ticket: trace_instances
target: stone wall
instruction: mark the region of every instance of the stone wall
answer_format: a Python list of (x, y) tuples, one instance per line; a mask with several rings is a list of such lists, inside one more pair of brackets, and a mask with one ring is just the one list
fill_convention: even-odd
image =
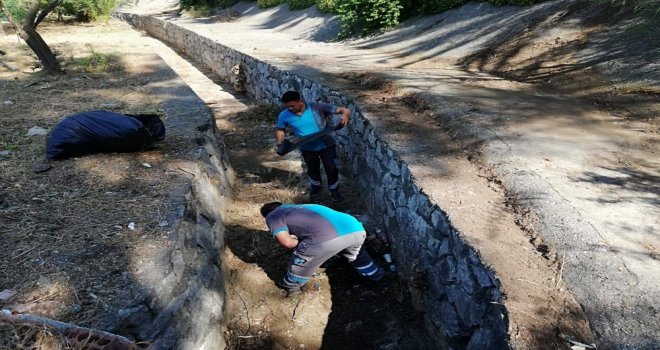
[[(240, 81), (245, 91), (260, 101), (278, 104), (282, 93), (289, 90), (299, 90), (306, 100), (319, 100), (350, 107), (354, 112), (350, 125), (338, 132), (339, 150), (344, 167), (357, 181), (372, 217), (380, 219), (379, 225), (385, 228), (392, 243), (392, 251), (402, 276), (407, 282), (415, 305), (424, 314), (429, 336), (439, 344), (439, 348), (472, 349), (505, 349), (510, 347), (507, 334), (508, 322), (498, 281), (491, 270), (482, 263), (479, 256), (451, 225), (445, 213), (416, 184), (406, 165), (380, 136), (355, 101), (328, 86), (320, 84), (312, 79), (285, 71), (164, 20), (132, 14), (120, 13), (119, 18), (182, 51), (195, 60), (204, 64), (221, 77), (233, 82)], [(235, 76), (238, 70), (242, 76)]]
[(170, 96), (161, 106), (164, 111), (168, 142), (177, 142), (167, 157), (167, 169), (172, 169), (176, 185), (168, 195), (168, 210), (163, 212), (168, 244), (157, 244), (145, 252), (138, 269), (131, 275), (134, 284), (141, 287), (118, 310), (114, 310), (99, 328), (136, 339), (151, 342), (151, 350), (213, 350), (226, 347), (223, 330), (220, 326), (225, 318), (226, 282), (220, 254), (224, 248), (225, 238), (224, 216), (228, 206), (234, 179), (234, 174), (218, 136), (211, 111), (175, 73), (161, 60), (162, 66), (157, 68), (166, 72), (167, 84), (154, 84), (149, 87), (155, 95)]

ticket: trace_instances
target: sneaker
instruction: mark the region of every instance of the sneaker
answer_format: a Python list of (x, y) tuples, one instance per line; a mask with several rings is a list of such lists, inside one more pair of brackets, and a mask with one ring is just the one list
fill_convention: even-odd
[(289, 297), (299, 295), (303, 293), (303, 290), (300, 288), (295, 288), (293, 289), (286, 289), (285, 292), (286, 297)]
[(335, 190), (330, 190), (330, 194), (333, 201), (335, 202), (339, 202), (343, 201), (343, 197), (336, 188)]
[(288, 288), (281, 282), (283, 281), (278, 281), (275, 283), (277, 287), (283, 290), (285, 296), (287, 297), (295, 295), (302, 294), (303, 290), (302, 291), (302, 286), (300, 287)]

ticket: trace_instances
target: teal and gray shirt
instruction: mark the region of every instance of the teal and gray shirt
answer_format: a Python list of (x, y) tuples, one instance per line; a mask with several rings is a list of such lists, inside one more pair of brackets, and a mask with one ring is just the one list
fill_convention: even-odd
[[(286, 109), (279, 114), (276, 128), (283, 129), (287, 127), (292, 127), (294, 136), (303, 137), (318, 132), (328, 126), (329, 116), (336, 113), (337, 108), (333, 105), (324, 103), (309, 102), (305, 102), (306, 108), (300, 116)], [(320, 138), (301, 145), (299, 149), (307, 151), (319, 151), (331, 146), (335, 145), (335, 139), (330, 135), (326, 135)]]
[(342, 213), (321, 205), (313, 204), (302, 204), (298, 205), (286, 204), (282, 204), (266, 216), (266, 222), (273, 237), (281, 232), (286, 231), (295, 236), (301, 241), (307, 241), (312, 244), (328, 241), (336, 237), (360, 232), (364, 232), (364, 228), (358, 220), (349, 214)]

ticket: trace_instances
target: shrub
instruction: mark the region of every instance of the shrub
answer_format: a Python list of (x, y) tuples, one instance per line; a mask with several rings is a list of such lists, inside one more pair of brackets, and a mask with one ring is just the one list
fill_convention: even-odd
[[(11, 14), (16, 21), (21, 22), (26, 18), (28, 11), (29, 6), (23, 1), (19, 0), (4, 0), (0, 6), (0, 7), (4, 6), (4, 10)], [(0, 11), (0, 14), (4, 15), (4, 12)]]
[(239, 2), (241, 0), (215, 0), (213, 4), (217, 7), (223, 8), (227, 8), (232, 6)]
[(485, 2), (498, 6), (514, 5), (517, 6), (527, 6), (531, 5), (545, 1), (546, 0), (486, 0)]
[(315, 0), (287, 0), (287, 3), (290, 10), (300, 10), (308, 8), (314, 5), (315, 4)]
[[(660, 0), (608, 0), (604, 1), (609, 3), (615, 7), (621, 7), (630, 6), (637, 13), (642, 14), (648, 17), (655, 18), (660, 17)], [(597, 0), (597, 2), (602, 3), (604, 0)]]
[(420, 9), (422, 14), (434, 14), (443, 12), (460, 6), (468, 2), (467, 0), (427, 0), (422, 3)]
[(363, 35), (394, 26), (398, 24), (401, 9), (400, 0), (338, 0), (338, 4), (337, 13), (340, 15), (341, 25), (340, 37), (346, 37), (352, 34)]
[(268, 8), (276, 6), (286, 2), (286, 0), (257, 0), (257, 3), (260, 8)]
[(316, 3), (317, 6), (320, 11), (326, 13), (337, 13), (338, 3), (337, 5), (337, 0), (317, 0)]
[(102, 19), (105, 20), (109, 19), (113, 11), (121, 4), (121, 0), (63, 0), (57, 8), (59, 15), (73, 16), (77, 21), (86, 22), (94, 21)]

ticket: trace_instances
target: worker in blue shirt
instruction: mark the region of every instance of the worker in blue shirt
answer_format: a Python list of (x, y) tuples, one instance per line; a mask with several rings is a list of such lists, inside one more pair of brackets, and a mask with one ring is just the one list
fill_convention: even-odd
[(282, 280), (275, 283), (289, 293), (299, 292), (301, 286), (306, 284), (317, 268), (330, 258), (338, 254), (346, 258), (352, 267), (362, 276), (369, 280), (376, 282), (382, 280), (385, 274), (384, 270), (376, 264), (362, 246), (366, 237), (366, 233), (361, 223), (352, 216), (318, 204), (283, 204), (279, 202), (272, 202), (262, 205), (261, 212), (272, 235), (281, 246), (294, 250), (289, 262), (286, 274)]
[[(277, 146), (281, 145), (286, 135), (285, 129), (290, 126), (295, 136), (302, 137), (321, 131), (329, 125), (332, 120), (332, 115), (341, 114), (339, 122), (342, 126), (346, 126), (349, 121), (351, 110), (345, 107), (339, 107), (329, 104), (303, 101), (299, 93), (295, 91), (288, 91), (282, 95), (281, 100), (287, 107), (278, 115), (277, 127), (275, 136)], [(343, 200), (338, 185), (339, 174), (336, 162), (336, 143), (332, 135), (326, 135), (315, 140), (300, 145), (301, 154), (306, 165), (310, 183), (310, 200), (314, 201), (316, 197), (321, 191), (321, 176), (320, 167), (322, 162), (325, 171), (332, 200), (338, 202)]]

